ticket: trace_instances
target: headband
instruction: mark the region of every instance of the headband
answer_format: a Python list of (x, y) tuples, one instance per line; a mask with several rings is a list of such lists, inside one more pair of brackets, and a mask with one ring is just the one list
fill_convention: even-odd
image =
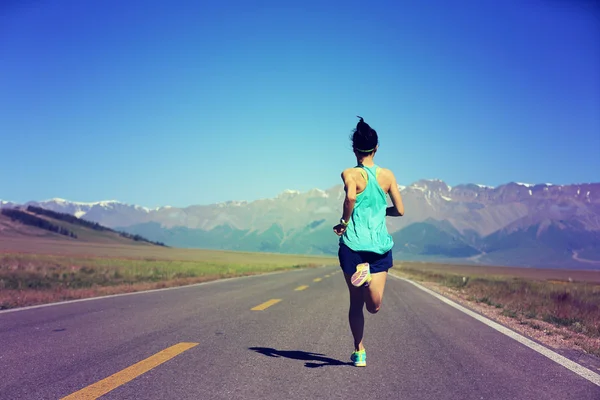
[(364, 150), (356, 148), (355, 149), (355, 150), (363, 153), (369, 153), (375, 150), (377, 148), (375, 148), (368, 150)]

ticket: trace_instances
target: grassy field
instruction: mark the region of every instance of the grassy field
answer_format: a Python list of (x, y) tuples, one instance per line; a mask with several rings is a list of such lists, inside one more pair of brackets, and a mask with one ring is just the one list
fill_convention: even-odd
[[(128, 245), (105, 243), (84, 243), (40, 237), (23, 239), (5, 237), (0, 242), (0, 309), (5, 309), (65, 300), (191, 284), (215, 279), (326, 265), (337, 265), (337, 258), (326, 257), (168, 248), (143, 244)], [(413, 262), (398, 262), (391, 272), (420, 282), (517, 330), (532, 336), (538, 331), (544, 334), (536, 338), (543, 342), (550, 337), (561, 336), (561, 345), (570, 340), (575, 348), (600, 356), (600, 271), (578, 271), (568, 270), (433, 264)]]
[[(493, 314), (505, 317), (518, 325), (525, 325), (534, 330), (544, 330), (547, 337), (557, 333), (564, 340), (571, 339), (587, 352), (600, 356), (600, 271), (539, 270), (541, 269), (440, 265), (413, 263), (400, 263), (394, 267), (396, 273), (422, 283), (430, 283), (446, 292), (454, 295), (465, 303), (484, 306), (497, 310)], [(557, 329), (545, 329), (550, 326)]]
[(3, 241), (0, 245), (0, 309), (5, 309), (94, 296), (184, 285), (222, 278), (334, 264), (336, 260), (332, 258), (303, 256), (162, 248), (157, 246), (130, 246), (84, 243), (66, 243), (61, 240), (23, 240)]
[(600, 270), (582, 270), (562, 269), (548, 268), (550, 269), (536, 268), (514, 267), (471, 265), (465, 265), (439, 264), (419, 262), (396, 262), (396, 268), (407, 270), (413, 270), (423, 273), (453, 274), (457, 275), (466, 276), (478, 275), (514, 278), (520, 278), (535, 281), (579, 282), (592, 283), (596, 283), (600, 284)]

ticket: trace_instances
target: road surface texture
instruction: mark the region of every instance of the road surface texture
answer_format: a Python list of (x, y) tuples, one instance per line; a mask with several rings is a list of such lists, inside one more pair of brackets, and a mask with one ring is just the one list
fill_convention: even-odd
[(347, 320), (348, 295), (343, 276), (336, 266), (235, 279), (168, 290), (149, 292), (0, 313), (0, 399), (81, 399), (85, 398), (122, 399), (458, 399), (559, 399), (600, 400), (600, 384), (584, 377), (403, 280), (388, 278), (382, 310), (376, 315), (366, 314), (365, 345), (367, 349), (367, 368), (356, 368), (349, 364), (352, 342)]

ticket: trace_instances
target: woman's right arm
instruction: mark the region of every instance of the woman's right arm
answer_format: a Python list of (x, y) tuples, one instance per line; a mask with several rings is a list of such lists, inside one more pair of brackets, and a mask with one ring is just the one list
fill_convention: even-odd
[(386, 216), (394, 216), (396, 217), (404, 215), (404, 207), (401, 194), (395, 177), (392, 171), (388, 170), (391, 178), (391, 184), (389, 194), (393, 204), (393, 206), (386, 209)]

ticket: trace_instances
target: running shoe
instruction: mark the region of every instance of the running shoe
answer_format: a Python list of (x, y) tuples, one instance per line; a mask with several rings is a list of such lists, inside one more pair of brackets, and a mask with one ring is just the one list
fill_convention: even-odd
[(359, 287), (363, 285), (368, 286), (371, 280), (371, 275), (369, 267), (369, 263), (364, 263), (357, 265), (356, 272), (352, 275), (351, 280), (352, 286)]
[(365, 349), (363, 349), (359, 351), (354, 351), (351, 355), (351, 360), (356, 367), (366, 367), (366, 353)]

